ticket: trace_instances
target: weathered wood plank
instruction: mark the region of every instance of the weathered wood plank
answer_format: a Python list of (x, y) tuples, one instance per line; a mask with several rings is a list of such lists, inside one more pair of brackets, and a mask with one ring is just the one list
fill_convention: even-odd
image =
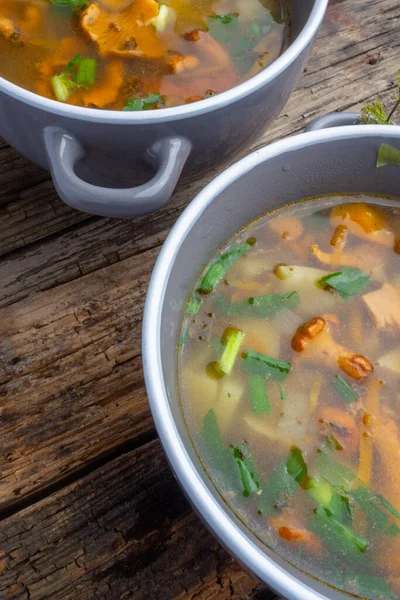
[[(25, 247), (31, 243), (68, 228), (75, 224), (94, 218), (89, 215), (73, 210), (61, 201), (57, 195), (51, 181), (46, 181), (19, 191), (17, 200), (10, 202), (0, 207), (0, 256), (17, 249)], [(23, 175), (20, 180), (26, 185), (28, 181)], [(12, 195), (7, 193), (7, 200)], [(3, 178), (0, 174), (0, 183)]]
[(0, 504), (6, 503), (53, 481), (128, 439), (141, 435), (153, 428), (145, 393), (140, 354), (141, 319), (148, 277), (157, 252), (149, 251), (138, 258), (134, 257), (50, 291), (39, 294), (32, 300), (23, 301), (0, 311), (0, 352), (2, 359), (0, 370), (0, 433), (2, 440), (0, 455)]
[[(330, 6), (320, 37), (316, 44), (306, 72), (284, 111), (273, 127), (260, 138), (253, 149), (266, 143), (300, 131), (315, 116), (335, 110), (357, 109), (360, 105), (378, 94), (389, 104), (393, 95), (395, 78), (400, 65), (398, 60), (400, 41), (398, 30), (400, 19), (400, 5), (390, 0), (373, 1), (357, 0), (344, 0)], [(42, 242), (14, 253), (0, 263), (0, 276), (4, 284), (0, 298), (0, 305), (7, 305), (39, 290), (48, 289), (136, 253), (163, 242), (171, 226), (187, 203), (216, 173), (212, 173), (201, 180), (180, 188), (166, 208), (154, 216), (129, 222), (103, 219), (89, 219), (62, 206), (51, 193), (50, 205), (45, 207), (39, 216), (13, 224), (5, 240), (8, 249), (15, 249), (31, 241), (45, 238)], [(47, 234), (72, 225), (81, 221), (78, 227), (47, 239)], [(55, 219), (47, 216), (56, 206), (59, 213)], [(28, 190), (29, 200), (34, 205), (35, 192)], [(20, 199), (15, 205), (16, 211), (20, 210)], [(42, 193), (44, 186), (38, 186)], [(2, 230), (0, 217), (0, 238)]]
[(122, 599), (149, 600), (271, 600), (277, 597), (271, 592), (264, 590), (230, 558), (191, 511), (167, 465), (159, 441), (154, 441), (113, 461), (97, 471), (48, 498), (0, 523), (0, 597), (6, 600), (118, 600)]

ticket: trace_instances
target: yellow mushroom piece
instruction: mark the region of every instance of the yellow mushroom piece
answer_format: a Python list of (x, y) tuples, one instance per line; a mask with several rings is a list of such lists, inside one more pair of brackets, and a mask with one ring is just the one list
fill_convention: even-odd
[(159, 12), (159, 4), (153, 0), (137, 0), (120, 13), (109, 12), (95, 2), (88, 5), (81, 15), (81, 27), (91, 40), (97, 44), (101, 55), (113, 55), (121, 57), (136, 57), (161, 58), (166, 53), (163, 45), (152, 22), (157, 16)]
[(18, 40), (22, 36), (19, 28), (11, 19), (7, 18), (0, 18), (0, 34), (9, 40), (14, 41)]
[(369, 204), (361, 202), (340, 205), (332, 209), (330, 219), (332, 224), (336, 227), (339, 225), (347, 225), (348, 231), (359, 237), (372, 242), (387, 246), (394, 247), (395, 238), (394, 233), (388, 228), (388, 224), (385, 217), (379, 209)]
[(83, 96), (83, 102), (84, 106), (100, 108), (107, 106), (116, 100), (124, 81), (124, 67), (121, 61), (114, 61), (107, 65), (104, 79), (101, 84), (96, 85), (87, 91)]

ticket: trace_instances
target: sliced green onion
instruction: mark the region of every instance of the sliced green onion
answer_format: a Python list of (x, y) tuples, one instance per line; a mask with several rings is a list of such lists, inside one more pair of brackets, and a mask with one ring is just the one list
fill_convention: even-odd
[(352, 267), (346, 267), (341, 271), (328, 274), (317, 281), (317, 285), (324, 289), (331, 289), (336, 290), (342, 299), (346, 300), (364, 290), (371, 282), (371, 277), (358, 268)]
[(126, 103), (123, 109), (125, 111), (141, 111), (153, 109), (158, 108), (165, 104), (164, 96), (160, 94), (152, 94), (145, 98), (129, 99)]
[(390, 513), (398, 519), (400, 520), (400, 514), (398, 510), (387, 500), (380, 494), (376, 494), (378, 495), (376, 496), (379, 501), (384, 507)]
[(285, 391), (283, 387), (284, 386), (280, 386), (280, 396), (281, 400), (286, 400), (287, 398), (286, 392)]
[(63, 73), (67, 73), (71, 72), (78, 63), (83, 60), (83, 57), (79, 54), (78, 53), (63, 69)]
[(350, 404), (358, 399), (358, 395), (354, 390), (342, 377), (337, 375), (332, 382), (332, 385), (337, 393), (339, 394), (346, 404)]
[(74, 88), (74, 84), (66, 77), (63, 75), (54, 75), (51, 80), (52, 87), (57, 100), (61, 102), (66, 102), (71, 93)]
[(281, 361), (254, 351), (247, 351), (242, 361), (242, 367), (251, 373), (261, 375), (277, 381), (281, 381), (285, 380), (290, 371), (291, 365), (288, 363)]
[(235, 247), (220, 256), (208, 269), (203, 278), (197, 291), (202, 294), (210, 294), (216, 285), (226, 274), (236, 261), (240, 258), (251, 248), (253, 244), (247, 241)]
[(225, 375), (230, 375), (239, 352), (244, 336), (243, 331), (235, 328), (228, 328), (224, 333), (221, 340), (222, 343), (225, 347), (221, 357), (217, 364), (217, 369)]
[(331, 485), (326, 480), (322, 479), (310, 478), (307, 482), (305, 488), (311, 497), (320, 505), (329, 507), (333, 497), (333, 489)]
[(289, 454), (286, 464), (286, 467), (288, 472), (299, 485), (307, 475), (307, 467), (300, 449), (296, 447), (292, 447)]
[(190, 298), (186, 306), (185, 310), (186, 314), (196, 315), (199, 312), (201, 304), (201, 300), (196, 297), (195, 293), (193, 293)]
[(378, 150), (377, 163), (377, 167), (382, 167), (388, 165), (400, 166), (400, 150), (388, 144), (382, 144)]
[(262, 375), (253, 375), (249, 377), (249, 395), (252, 411), (256, 414), (269, 414), (271, 411), (271, 407), (270, 403), (269, 398), (266, 392), (265, 379)]
[(95, 59), (88, 58), (79, 60), (76, 76), (76, 84), (84, 86), (89, 86), (94, 85), (95, 81), (96, 73), (97, 62)]
[(51, 0), (51, 3), (60, 6), (65, 6), (73, 8), (80, 8), (85, 6), (88, 4), (88, 0)]
[(260, 489), (260, 485), (256, 476), (254, 468), (249, 459), (244, 457), (242, 449), (239, 447), (235, 447), (233, 450), (235, 460), (240, 472), (240, 476), (243, 488), (243, 496), (248, 497), (251, 493), (256, 492)]
[(258, 507), (261, 513), (267, 516), (271, 516), (277, 514), (280, 508), (287, 504), (287, 500), (295, 495), (298, 490), (298, 484), (288, 472), (286, 466), (286, 460), (273, 470), (267, 484), (263, 486), (263, 490)]

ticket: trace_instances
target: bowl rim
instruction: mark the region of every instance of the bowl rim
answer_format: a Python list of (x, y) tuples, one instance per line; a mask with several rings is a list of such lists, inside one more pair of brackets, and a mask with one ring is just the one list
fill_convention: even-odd
[[(156, 262), (149, 285), (144, 310), (142, 340), (144, 373), (147, 392), (152, 413), (160, 439), (171, 466), (190, 501), (222, 544), (243, 564), (261, 580), (290, 600), (326, 600), (327, 597), (314, 590), (274, 562), (239, 528), (232, 515), (218, 503), (200, 476), (198, 467), (188, 454), (173, 417), (163, 376), (160, 337), (162, 312), (166, 288), (173, 265), (183, 242), (203, 212), (222, 191), (256, 166), (283, 153), (299, 150), (308, 145), (344, 140), (358, 136), (370, 138), (389, 137), (400, 139), (400, 127), (381, 125), (351, 125), (300, 134), (283, 139), (252, 153), (225, 170), (203, 189), (187, 207), (174, 225), (165, 242)], [(340, 597), (347, 598), (347, 594), (339, 591)]]
[(247, 81), (218, 95), (191, 104), (170, 108), (161, 109), (154, 111), (132, 112), (95, 109), (64, 104), (55, 100), (42, 97), (0, 77), (0, 94), (5, 93), (14, 98), (20, 100), (33, 107), (46, 110), (55, 115), (99, 123), (130, 124), (138, 123), (143, 124), (150, 123), (171, 122), (204, 114), (225, 107), (250, 95), (274, 79), (291, 64), (312, 41), (323, 19), (329, 0), (314, 0), (314, 4), (305, 25), (296, 39), (272, 64), (258, 74)]

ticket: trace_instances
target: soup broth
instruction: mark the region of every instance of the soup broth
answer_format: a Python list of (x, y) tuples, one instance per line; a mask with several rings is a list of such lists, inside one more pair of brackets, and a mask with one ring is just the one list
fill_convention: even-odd
[(187, 305), (179, 345), (179, 381), (183, 411), (192, 439), (206, 470), (226, 502), (258, 538), (297, 567), (328, 584), (352, 594), (372, 600), (400, 599), (400, 410), (400, 336), (400, 211), (398, 202), (375, 197), (341, 196), (304, 201), (268, 214), (239, 232), (221, 249), (199, 279)]
[(43, 96), (71, 104), (98, 108), (134, 111), (171, 107), (200, 100), (227, 90), (255, 75), (276, 59), (288, 44), (289, 28), (288, 12), (285, 0), (165, 0), (161, 3), (154, 0), (13, 0), (0, 0), (0, 75), (18, 85)]

